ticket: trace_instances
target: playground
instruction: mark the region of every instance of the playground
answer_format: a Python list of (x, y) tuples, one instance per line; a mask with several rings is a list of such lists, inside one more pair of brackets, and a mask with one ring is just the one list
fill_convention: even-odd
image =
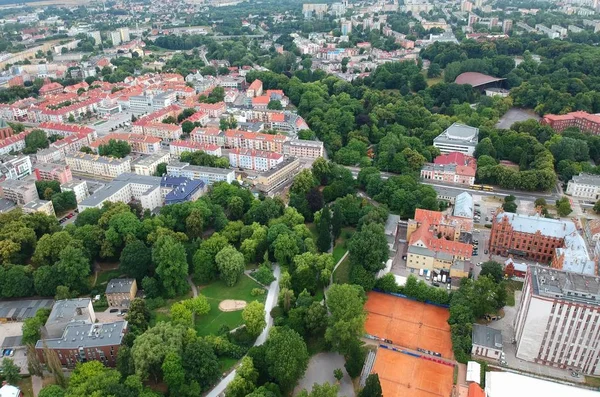
[(436, 396), (445, 397), (451, 396), (453, 385), (453, 375), (454, 369), (451, 365), (439, 363), (388, 349), (379, 348), (376, 357), (372, 372), (378, 374), (384, 397), (432, 397)]
[(414, 350), (422, 349), (440, 353), (443, 358), (453, 359), (452, 346), (450, 332), (450, 327), (447, 321), (449, 317), (449, 310), (441, 307), (391, 295), (377, 292), (370, 292), (364, 309), (368, 312), (365, 328), (367, 333), (382, 340), (387, 339), (388, 343)]

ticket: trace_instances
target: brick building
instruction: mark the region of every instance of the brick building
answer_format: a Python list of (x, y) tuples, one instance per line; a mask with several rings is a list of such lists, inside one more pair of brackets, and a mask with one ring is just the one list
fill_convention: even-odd
[(10, 137), (14, 134), (13, 129), (7, 124), (5, 120), (1, 119), (0, 120), (0, 140)]
[(69, 166), (65, 165), (54, 164), (50, 164), (38, 163), (34, 171), (35, 176), (38, 181), (44, 180), (51, 181), (57, 181), (61, 184), (65, 184), (72, 181), (72, 174)]
[(562, 115), (557, 115), (551, 114), (545, 115), (541, 121), (542, 124), (548, 125), (558, 132), (560, 132), (569, 127), (576, 127), (583, 131), (589, 132), (595, 134), (600, 134), (600, 116), (599, 116), (582, 111), (576, 111), (578, 112), (573, 112)]
[(426, 179), (472, 186), (475, 182), (475, 178), (477, 166), (475, 158), (459, 152), (450, 152), (452, 153), (443, 154), (435, 158), (434, 162), (425, 164), (421, 170), (421, 178)]

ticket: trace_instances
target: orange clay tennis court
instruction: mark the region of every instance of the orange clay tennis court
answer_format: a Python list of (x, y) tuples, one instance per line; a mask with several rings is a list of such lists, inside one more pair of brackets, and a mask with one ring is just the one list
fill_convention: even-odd
[(368, 313), (365, 329), (367, 333), (381, 338), (391, 340), (393, 344), (415, 350), (420, 348), (440, 353), (445, 358), (453, 358), (452, 346), (450, 334), (450, 327), (447, 322), (450, 310), (436, 306), (377, 292), (369, 292), (365, 308)]
[(453, 367), (389, 350), (379, 348), (372, 371), (378, 374), (384, 397), (451, 397), (453, 385)]

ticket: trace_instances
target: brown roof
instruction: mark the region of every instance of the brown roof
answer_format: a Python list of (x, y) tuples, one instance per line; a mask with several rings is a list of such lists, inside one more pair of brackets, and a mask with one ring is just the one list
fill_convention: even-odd
[(474, 87), (476, 87), (494, 82), (505, 80), (504, 78), (499, 78), (491, 76), (476, 72), (465, 72), (456, 77), (455, 82), (457, 84), (468, 84)]

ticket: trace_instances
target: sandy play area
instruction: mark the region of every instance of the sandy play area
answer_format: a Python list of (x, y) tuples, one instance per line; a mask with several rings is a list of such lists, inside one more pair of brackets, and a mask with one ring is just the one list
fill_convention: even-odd
[(224, 300), (219, 303), (219, 309), (224, 312), (243, 310), (246, 306), (247, 305), (246, 301), (240, 300), (236, 300), (226, 299), (228, 300)]

